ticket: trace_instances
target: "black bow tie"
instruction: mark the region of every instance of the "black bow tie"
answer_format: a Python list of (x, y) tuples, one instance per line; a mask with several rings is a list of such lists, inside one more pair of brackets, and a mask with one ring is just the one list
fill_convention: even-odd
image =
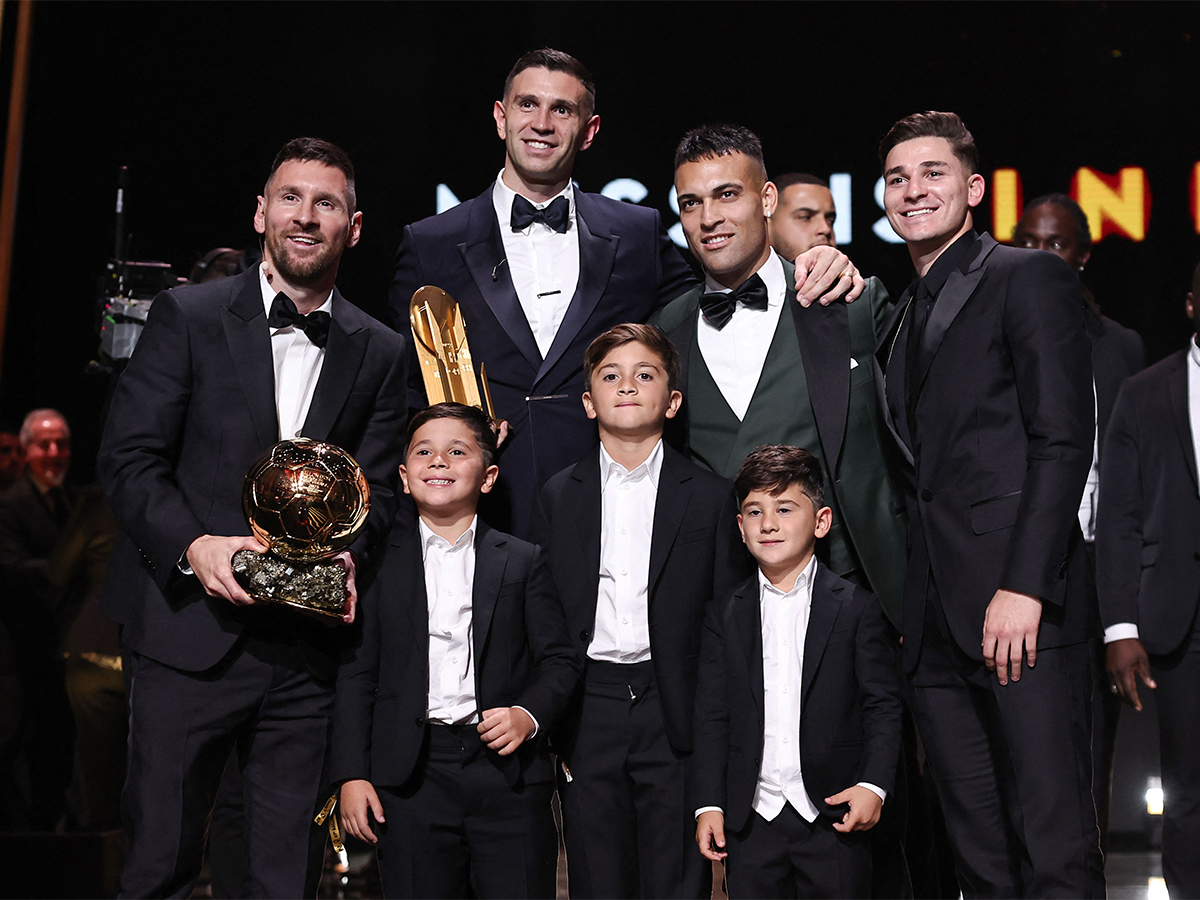
[(710, 292), (703, 294), (700, 304), (701, 311), (705, 321), (718, 330), (723, 329), (732, 318), (737, 302), (741, 302), (745, 307), (758, 310), (766, 310), (768, 306), (768, 289), (756, 273), (731, 292)]
[(561, 234), (567, 231), (569, 219), (569, 205), (566, 197), (558, 197), (543, 209), (539, 209), (523, 196), (517, 195), (514, 199), (511, 212), (511, 227), (515, 230), (523, 230), (535, 222), (542, 222), (548, 227)]
[(281, 291), (273, 299), (268, 319), (268, 325), (272, 328), (283, 328), (291, 326), (303, 330), (311, 343), (320, 348), (324, 348), (327, 341), (331, 318), (329, 313), (318, 310), (306, 315), (300, 314), (291, 298)]

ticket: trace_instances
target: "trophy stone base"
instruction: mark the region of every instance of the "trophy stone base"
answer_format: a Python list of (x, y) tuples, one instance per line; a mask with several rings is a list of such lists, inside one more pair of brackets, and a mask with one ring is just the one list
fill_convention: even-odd
[(273, 554), (242, 550), (233, 555), (232, 566), (236, 580), (255, 600), (284, 604), (340, 619), (345, 614), (346, 588), (346, 571), (339, 563), (326, 561), (306, 562), (294, 562), (283, 559)]

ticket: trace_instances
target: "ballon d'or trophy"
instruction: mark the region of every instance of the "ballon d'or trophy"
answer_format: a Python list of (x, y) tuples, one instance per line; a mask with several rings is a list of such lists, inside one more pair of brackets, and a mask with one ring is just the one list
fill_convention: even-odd
[(275, 444), (257, 459), (245, 476), (242, 496), (243, 508), (253, 533), (269, 549), (265, 554), (244, 549), (234, 555), (232, 563), (236, 580), (256, 600), (284, 604), (337, 618), (345, 614), (346, 572), (339, 562), (327, 559), (352, 545), (366, 523), (371, 493), (365, 473), (349, 453), (335, 445), (298, 437)]
[(480, 364), (480, 379), (477, 383), (462, 314), (458, 305), (445, 290), (433, 286), (424, 286), (415, 291), (410, 304), (410, 320), (427, 396), (431, 404), (448, 401), (454, 401), (482, 409), (495, 421), (495, 414), (484, 365)]

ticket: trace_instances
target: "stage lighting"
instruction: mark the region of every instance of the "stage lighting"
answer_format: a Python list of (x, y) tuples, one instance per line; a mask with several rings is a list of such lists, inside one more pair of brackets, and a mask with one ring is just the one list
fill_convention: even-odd
[(1160, 776), (1150, 776), (1147, 781), (1147, 789), (1145, 794), (1147, 815), (1162, 816), (1164, 807), (1164, 797)]

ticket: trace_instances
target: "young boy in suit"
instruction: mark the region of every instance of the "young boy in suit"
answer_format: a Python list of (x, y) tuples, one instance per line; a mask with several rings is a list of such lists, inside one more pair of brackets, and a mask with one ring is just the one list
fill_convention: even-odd
[(552, 739), (564, 769), (559, 779), (571, 898), (707, 897), (710, 867), (691, 850), (692, 824), (686, 798), (700, 633), (707, 600), (732, 588), (750, 568), (737, 540), (731, 483), (695, 465), (662, 443), (663, 425), (680, 407), (678, 354), (666, 336), (654, 326), (623, 323), (596, 338), (585, 353), (583, 402), (587, 415), (597, 422), (601, 446), (579, 462), (550, 479), (543, 489), (536, 531), (546, 551), (567, 619), (569, 633), (585, 666), (580, 688)]
[(566, 704), (580, 669), (549, 574), (538, 547), (486, 527), (475, 514), (479, 499), (496, 482), (496, 437), (485, 413), (458, 403), (441, 403), (415, 414), (408, 428), (405, 463), (399, 468), (405, 491), (412, 496), (419, 516), (415, 528), (393, 531), (379, 574), (365, 600), (362, 643), (342, 668), (337, 686), (332, 757), (346, 832), (377, 847), (383, 888), (388, 897), (554, 897), (558, 842), (550, 808), (554, 775), (542, 739)]
[(871, 891), (871, 855), (864, 833), (876, 824), (895, 774), (901, 737), (901, 711), (893, 653), (879, 604), (873, 594), (833, 574), (814, 557), (815, 540), (828, 534), (832, 514), (823, 497), (823, 476), (817, 458), (799, 448), (771, 444), (752, 451), (742, 463), (735, 480), (739, 529), (760, 571), (710, 607), (705, 622), (697, 696), (694, 752), (696, 839), (703, 857), (715, 861), (727, 858), (729, 897), (866, 897)]

